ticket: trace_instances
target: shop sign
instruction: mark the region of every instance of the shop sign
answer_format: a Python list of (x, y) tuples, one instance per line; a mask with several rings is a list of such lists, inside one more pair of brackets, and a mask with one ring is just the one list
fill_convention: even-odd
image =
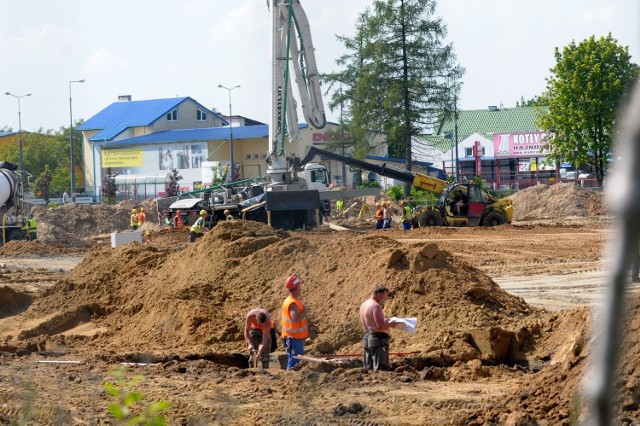
[(549, 133), (545, 132), (515, 132), (511, 133), (497, 133), (493, 135), (494, 151), (496, 158), (539, 157), (548, 155), (548, 151)]

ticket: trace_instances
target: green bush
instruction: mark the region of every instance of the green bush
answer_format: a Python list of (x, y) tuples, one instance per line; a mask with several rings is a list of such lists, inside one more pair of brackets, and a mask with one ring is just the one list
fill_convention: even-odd
[[(137, 375), (128, 380), (126, 376), (126, 367), (121, 367), (120, 369), (111, 371), (112, 376), (116, 379), (116, 383), (107, 383), (104, 388), (111, 396), (115, 397), (117, 401), (108, 406), (109, 413), (116, 419), (120, 421), (126, 421), (127, 425), (162, 426), (167, 424), (165, 419), (160, 413), (170, 408), (171, 404), (169, 401), (145, 402), (143, 393), (136, 389), (137, 385), (142, 381), (143, 376)], [(135, 410), (139, 414), (134, 414)]]
[(50, 201), (47, 205), (47, 207), (52, 209), (58, 207), (60, 204), (53, 202)]

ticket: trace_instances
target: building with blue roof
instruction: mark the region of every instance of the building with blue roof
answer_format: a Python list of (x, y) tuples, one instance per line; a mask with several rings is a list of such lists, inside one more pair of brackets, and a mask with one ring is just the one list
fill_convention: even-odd
[[(189, 97), (140, 101), (122, 101), (113, 103), (78, 127), (83, 134), (84, 152), (85, 190), (100, 195), (103, 176), (113, 172), (118, 174), (117, 182), (135, 182), (135, 197), (162, 196), (164, 183), (172, 169), (176, 169), (182, 178), (179, 182), (181, 191), (190, 191), (210, 182), (210, 171), (216, 165), (223, 170), (230, 161), (231, 139), (234, 145), (234, 163), (238, 167), (237, 174), (242, 179), (265, 176), (267, 171), (267, 157), (269, 150), (269, 130), (268, 125), (241, 116), (223, 117), (207, 109)], [(311, 145), (324, 147), (329, 141), (331, 133), (328, 129), (338, 127), (334, 122), (323, 129), (315, 129), (300, 123), (300, 139), (294, 143), (287, 143), (285, 149), (287, 155), (303, 156)], [(339, 162), (324, 161), (334, 181), (349, 183), (354, 180), (355, 172), (345, 178), (341, 175), (346, 171)], [(145, 182), (141, 187), (137, 182)]]

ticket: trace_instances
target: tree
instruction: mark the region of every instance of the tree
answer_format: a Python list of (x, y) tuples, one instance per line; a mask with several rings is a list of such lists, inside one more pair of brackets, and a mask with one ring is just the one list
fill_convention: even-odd
[(551, 70), (552, 76), (547, 79), (546, 90), (542, 97), (542, 102), (549, 109), (538, 111), (538, 123), (542, 129), (554, 135), (549, 141), (550, 158), (579, 164), (588, 163), (594, 165), (597, 181), (601, 185), (610, 160), (612, 136), (617, 108), (624, 96), (638, 77), (638, 65), (631, 62), (628, 47), (623, 47), (610, 35), (596, 39), (594, 35), (578, 44), (573, 42), (561, 50), (555, 49), (556, 65)]
[[(442, 44), (446, 33), (446, 27), (440, 18), (434, 18), (436, 0), (375, 0), (371, 8), (362, 13), (356, 23), (356, 34), (354, 38), (338, 38), (343, 42), (348, 53), (337, 60), (337, 64), (345, 67), (342, 71), (324, 76), (324, 80), (333, 85), (340, 83), (343, 87), (333, 95), (329, 108), (344, 107), (346, 114), (344, 128), (351, 137), (350, 143), (360, 155), (370, 147), (366, 145), (367, 133), (382, 133), (386, 135), (389, 156), (404, 159), (407, 170), (411, 170), (412, 140), (430, 132), (440, 119), (441, 112), (452, 104), (451, 80), (457, 81), (465, 71), (456, 64), (452, 46)], [(409, 196), (410, 185), (406, 185), (405, 192)]]
[(167, 197), (177, 196), (179, 192), (179, 183), (178, 185), (179, 180), (184, 179), (179, 174), (176, 168), (172, 168), (170, 173), (169, 180), (165, 186), (165, 190)]
[(47, 165), (44, 170), (38, 177), (35, 184), (38, 191), (40, 195), (48, 204), (50, 197), (49, 191), (52, 178), (52, 172)]
[(106, 204), (116, 204), (117, 186), (115, 180), (117, 173), (112, 173), (112, 169), (108, 167), (106, 175), (103, 177), (102, 188), (103, 202)]

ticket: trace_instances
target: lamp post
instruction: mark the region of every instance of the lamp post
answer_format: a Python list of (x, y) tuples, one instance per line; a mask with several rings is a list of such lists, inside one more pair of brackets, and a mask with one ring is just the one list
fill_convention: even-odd
[(31, 93), (23, 95), (16, 95), (9, 92), (5, 92), (5, 95), (12, 96), (18, 100), (18, 106), (19, 128), (19, 173), (22, 178), (23, 164), (23, 149), (22, 139), (21, 116), (21, 107), (20, 100), (21, 98), (31, 96)]
[(71, 195), (73, 201), (74, 199), (75, 181), (74, 158), (73, 135), (73, 125), (72, 102), (72, 94), (71, 89), (72, 83), (83, 83), (86, 81), (83, 79), (79, 80), (72, 80), (68, 82), (69, 86), (69, 96), (70, 118), (70, 167), (71, 189)]
[(222, 88), (228, 91), (229, 103), (229, 115), (230, 137), (230, 181), (234, 181), (234, 173), (235, 169), (234, 158), (234, 148), (233, 135), (232, 112), (231, 91), (236, 88), (240, 88), (240, 85), (237, 85), (230, 88), (223, 85), (219, 83), (218, 88)]

